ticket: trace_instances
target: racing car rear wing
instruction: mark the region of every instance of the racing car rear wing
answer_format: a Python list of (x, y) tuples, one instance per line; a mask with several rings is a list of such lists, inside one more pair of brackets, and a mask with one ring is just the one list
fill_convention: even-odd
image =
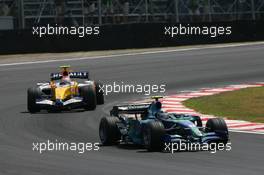
[(113, 106), (113, 108), (110, 112), (110, 115), (113, 116), (118, 116), (120, 114), (143, 114), (147, 112), (150, 105), (151, 104), (130, 104), (128, 105), (123, 105)]
[[(69, 74), (70, 78), (86, 79), (90, 78), (89, 77), (89, 72), (70, 72)], [(62, 77), (61, 73), (52, 73), (50, 74), (51, 80), (60, 80)]]

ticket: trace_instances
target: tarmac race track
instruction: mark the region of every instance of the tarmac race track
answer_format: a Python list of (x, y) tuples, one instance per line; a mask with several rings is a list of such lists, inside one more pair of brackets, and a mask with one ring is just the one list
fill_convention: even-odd
[(128, 146), (122, 147), (100, 147), (100, 151), (86, 151), (83, 155), (73, 151), (53, 151), (40, 154), (32, 149), (32, 142), (53, 141), (57, 140), (63, 142), (99, 142), (98, 129), (100, 118), (107, 113), (113, 104), (143, 97), (142, 95), (128, 94), (111, 94), (106, 97), (106, 104), (98, 107), (96, 111), (79, 112), (28, 114), (26, 107), (26, 89), (38, 82), (48, 80), (51, 72), (57, 71), (59, 65), (70, 64), (75, 71), (82, 70), (89, 70), (93, 78), (108, 83), (119, 82), (157, 84), (166, 84), (166, 93), (174, 93), (181, 90), (194, 90), (201, 87), (221, 86), (221, 85), (260, 81), (264, 81), (264, 45), (254, 45), (236, 47), (203, 49), (197, 50), (116, 57), (52, 63), (4, 66), (0, 67), (0, 95), (1, 99), (0, 104), (0, 174), (38, 175), (43, 174), (82, 175), (121, 175), (126, 174), (130, 175), (143, 174), (160, 175), (181, 174), (218, 175), (222, 174), (239, 175), (261, 175), (264, 171), (263, 161), (264, 143), (264, 135), (260, 135), (240, 133), (231, 133), (232, 150), (213, 154), (205, 151), (195, 152), (179, 152), (175, 154), (155, 152), (150, 153), (141, 148)]

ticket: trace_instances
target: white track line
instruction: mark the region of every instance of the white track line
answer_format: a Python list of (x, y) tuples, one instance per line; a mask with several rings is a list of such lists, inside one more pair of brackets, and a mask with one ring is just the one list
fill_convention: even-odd
[(243, 131), (230, 129), (228, 130), (231, 132), (243, 133), (254, 134), (264, 135), (264, 132), (260, 132), (248, 131)]
[(82, 57), (78, 58), (57, 59), (41, 61), (34, 61), (22, 62), (8, 63), (4, 64), (0, 64), (0, 67), (9, 66), (22, 65), (39, 64), (57, 62), (69, 62), (76, 61), (93, 59), (104, 58), (108, 58), (119, 57), (128, 56), (143, 55), (152, 54), (165, 53), (178, 52), (189, 51), (198, 50), (211, 49), (224, 48), (237, 47), (244, 46), (263, 45), (264, 43), (264, 42), (255, 42), (253, 43), (244, 43), (226, 44), (217, 45), (205, 46), (189, 48), (176, 49), (168, 50), (153, 51), (139, 52), (135, 53), (117, 54), (110, 55), (100, 56)]

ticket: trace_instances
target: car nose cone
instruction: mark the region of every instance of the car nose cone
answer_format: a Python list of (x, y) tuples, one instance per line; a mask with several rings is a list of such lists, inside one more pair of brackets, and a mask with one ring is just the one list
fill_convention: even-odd
[(63, 106), (63, 104), (62, 100), (58, 99), (55, 101), (55, 105), (61, 107), (59, 106)]

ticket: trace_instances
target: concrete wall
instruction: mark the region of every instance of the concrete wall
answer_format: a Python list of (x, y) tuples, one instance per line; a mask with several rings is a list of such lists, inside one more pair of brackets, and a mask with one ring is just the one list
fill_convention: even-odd
[(0, 30), (10, 30), (14, 29), (14, 24), (13, 17), (11, 16), (0, 16)]
[(238, 21), (236, 22), (210, 23), (195, 23), (189, 25), (202, 26), (232, 26), (232, 35), (225, 35), (213, 38), (208, 36), (178, 36), (173, 38), (164, 35), (164, 27), (167, 26), (179, 25), (177, 24), (167, 24), (163, 23), (145, 24), (113, 25), (115, 26), (102, 26), (100, 30), (100, 35), (92, 36), (81, 38), (77, 36), (45, 36), (41, 38), (32, 35), (32, 30), (0, 31), (0, 53), (2, 54), (11, 53), (9, 54), (19, 53), (54, 52), (86, 51), (95, 50), (123, 49), (128, 48), (144, 48), (151, 47), (174, 46), (198, 44), (222, 43), (227, 42), (255, 41), (260, 40), (264, 40), (264, 21)]

